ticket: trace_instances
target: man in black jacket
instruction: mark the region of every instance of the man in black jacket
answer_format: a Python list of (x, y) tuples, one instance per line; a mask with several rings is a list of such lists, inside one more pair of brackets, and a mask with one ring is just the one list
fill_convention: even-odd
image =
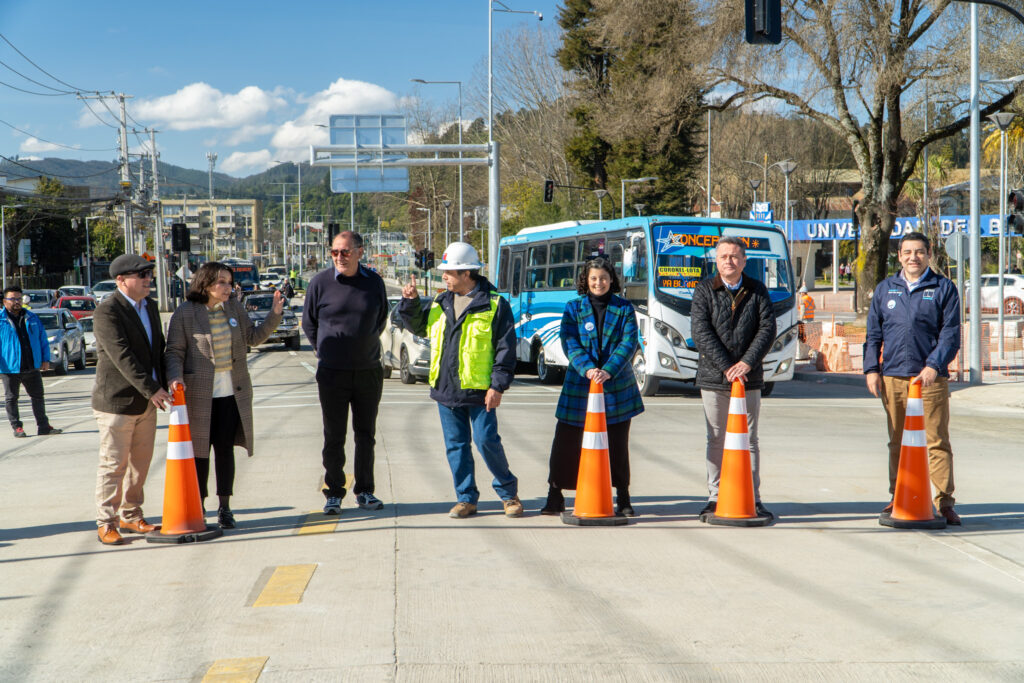
[(498, 295), (491, 283), (478, 272), (482, 265), (475, 249), (467, 243), (455, 242), (447, 247), (438, 266), (448, 290), (436, 297), (428, 314), (420, 306), (414, 278), (404, 287), (399, 312), (413, 334), (430, 337), (431, 353), (428, 379), (432, 399), (437, 401), (449, 464), (451, 469), (458, 499), (448, 516), (455, 518), (465, 518), (476, 513), (479, 493), (475, 480), (471, 436), (494, 478), (493, 487), (503, 502), (505, 514), (510, 517), (520, 517), (524, 510), (517, 494), (518, 480), (510, 471), (498, 431), (496, 409), (513, 379), (515, 360), (515, 337), (513, 317), (508, 303)]
[(732, 382), (739, 379), (745, 387), (751, 465), (757, 515), (771, 519), (772, 514), (761, 504), (759, 490), (759, 452), (757, 432), (763, 373), (762, 361), (776, 337), (776, 326), (769, 293), (763, 283), (742, 273), (746, 263), (745, 246), (739, 237), (723, 236), (717, 243), (716, 256), (717, 274), (713, 279), (701, 281), (694, 289), (691, 312), (692, 333), (699, 355), (696, 383), (700, 388), (706, 417), (707, 445), (706, 455), (708, 476), (709, 501), (700, 514), (713, 514), (717, 506), (719, 480), (727, 427)]

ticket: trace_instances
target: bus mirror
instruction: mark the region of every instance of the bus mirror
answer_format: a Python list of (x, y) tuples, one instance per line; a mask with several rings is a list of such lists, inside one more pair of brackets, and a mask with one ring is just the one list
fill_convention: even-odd
[(630, 279), (635, 278), (636, 272), (637, 254), (638, 250), (636, 246), (632, 246), (625, 249), (623, 253), (622, 273), (625, 278)]

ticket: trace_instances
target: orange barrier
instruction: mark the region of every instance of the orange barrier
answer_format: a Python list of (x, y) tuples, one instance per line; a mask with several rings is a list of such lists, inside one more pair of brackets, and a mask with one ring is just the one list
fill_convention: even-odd
[(702, 515), (701, 521), (716, 525), (739, 526), (765, 526), (773, 520), (772, 516), (758, 516), (756, 510), (748, 432), (746, 398), (744, 384), (733, 380), (720, 477), (716, 512)]
[(564, 523), (583, 526), (598, 525), (622, 525), (628, 523), (628, 518), (614, 515), (607, 430), (603, 386), (592, 380), (590, 385), (574, 506), (573, 512), (563, 512), (561, 518)]
[(931, 491), (924, 419), (924, 409), (920, 382), (912, 382), (909, 388), (905, 421), (902, 437), (900, 457), (892, 512), (883, 512), (878, 520), (881, 525), (897, 528), (922, 529), (939, 529), (947, 527), (944, 518), (935, 516), (931, 498)]
[(218, 527), (208, 527), (204, 521), (184, 392), (179, 388), (173, 392), (173, 404), (171, 408), (165, 476), (164, 504), (161, 530), (147, 535), (147, 542), (176, 544), (203, 541), (221, 536), (224, 532)]

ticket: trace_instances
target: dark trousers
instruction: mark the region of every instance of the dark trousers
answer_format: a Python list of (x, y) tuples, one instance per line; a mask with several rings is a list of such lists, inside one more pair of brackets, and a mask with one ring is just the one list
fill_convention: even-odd
[(325, 471), (325, 497), (344, 497), (346, 491), (345, 487), (344, 468), (346, 460), (345, 449), (349, 411), (351, 410), (355, 446), (354, 493), (373, 493), (375, 488), (373, 471), (376, 421), (383, 383), (383, 370), (381, 366), (360, 370), (335, 370), (320, 366), (316, 375), (324, 425), (324, 444), (322, 452), (322, 460)]
[(217, 485), (216, 495), (221, 496), (233, 496), (233, 483), (235, 472), (234, 447), (236, 435), (241, 421), (234, 396), (212, 398), (210, 430), (210, 442), (212, 453), (205, 457), (196, 457), (195, 461), (201, 498), (205, 499), (208, 494), (208, 481), (211, 457), (213, 458)]
[[(584, 432), (584, 428), (570, 425), (560, 420), (557, 423), (551, 449), (549, 465), (549, 485), (556, 488), (575, 490), (577, 485), (578, 473)], [(612, 485), (617, 489), (628, 489), (630, 477), (628, 442), (631, 419), (621, 422), (607, 425), (611, 479)]]
[(19, 373), (5, 374), (1, 375), (5, 392), (5, 405), (8, 418), (13, 428), (23, 427), (21, 420), (18, 406), (20, 385), (24, 385), (26, 392), (30, 397), (32, 409), (38, 429), (47, 429), (50, 425), (45, 412), (44, 393), (41, 372), (37, 369)]

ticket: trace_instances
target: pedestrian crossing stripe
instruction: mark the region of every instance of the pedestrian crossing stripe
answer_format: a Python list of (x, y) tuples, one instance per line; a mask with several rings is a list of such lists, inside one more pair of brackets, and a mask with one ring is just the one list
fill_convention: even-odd
[(333, 533), (337, 527), (338, 521), (338, 515), (327, 516), (320, 510), (314, 510), (305, 515), (296, 530), (296, 535), (301, 535), (327, 533)]
[(248, 658), (220, 659), (213, 662), (202, 679), (202, 683), (249, 683), (257, 681), (269, 657), (250, 657)]
[(254, 602), (252, 607), (263, 607), (292, 605), (300, 603), (305, 590), (317, 566), (316, 564), (277, 566), (268, 580), (266, 585)]

